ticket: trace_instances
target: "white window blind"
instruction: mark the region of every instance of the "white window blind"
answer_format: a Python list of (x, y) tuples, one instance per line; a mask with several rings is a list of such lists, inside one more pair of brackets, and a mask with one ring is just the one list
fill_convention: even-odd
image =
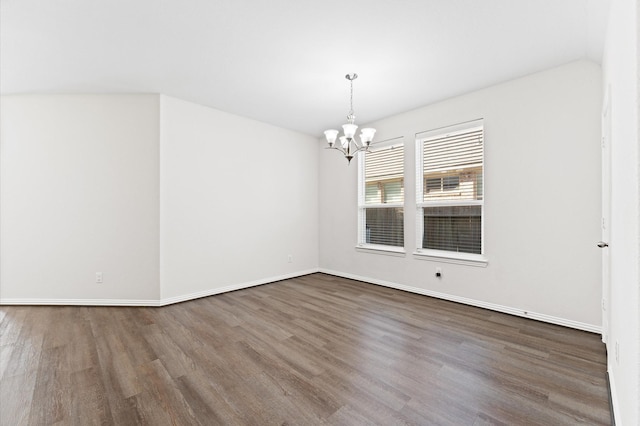
[(445, 172), (461, 168), (476, 167), (482, 167), (483, 153), (482, 139), (484, 130), (480, 129), (451, 134), (424, 140), (423, 145), (424, 152), (423, 161), (423, 165), (425, 173)]
[(404, 247), (404, 146), (400, 138), (373, 145), (370, 152), (360, 154), (359, 161), (359, 245), (372, 245), (400, 247)]
[(393, 179), (402, 179), (404, 166), (404, 150), (402, 145), (399, 146), (394, 145), (382, 149), (366, 153), (365, 182), (382, 181)]
[(416, 154), (418, 160), (416, 166), (417, 173), (416, 198), (418, 214), (418, 246), (420, 251), (429, 250), (476, 254), (483, 254), (483, 212), (484, 184), (483, 180), (484, 154), (484, 130), (482, 120), (472, 122), (428, 132), (418, 135)]

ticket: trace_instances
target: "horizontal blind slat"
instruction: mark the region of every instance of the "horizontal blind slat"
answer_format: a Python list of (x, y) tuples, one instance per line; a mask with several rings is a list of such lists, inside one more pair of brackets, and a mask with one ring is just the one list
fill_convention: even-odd
[(364, 210), (365, 216), (365, 243), (370, 244), (395, 246), (404, 247), (404, 221), (403, 208), (368, 208)]
[(395, 146), (395, 147), (384, 149), (378, 151), (366, 153), (365, 164), (365, 181), (370, 182), (370, 181), (397, 178), (403, 178), (404, 158), (404, 146)]
[(423, 169), (425, 173), (437, 171), (450, 170), (460, 168), (477, 167), (482, 164), (483, 150), (483, 130), (475, 130), (451, 136), (446, 136), (428, 139), (423, 141)]

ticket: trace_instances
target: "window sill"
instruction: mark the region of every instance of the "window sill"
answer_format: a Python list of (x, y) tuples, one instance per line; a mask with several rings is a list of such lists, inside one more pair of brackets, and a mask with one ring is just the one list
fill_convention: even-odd
[(420, 249), (412, 253), (416, 259), (434, 261), (479, 267), (487, 267), (488, 263), (488, 259), (483, 255), (435, 250), (420, 250)]
[(355, 247), (356, 251), (365, 253), (369, 253), (400, 257), (405, 257), (406, 253), (403, 247), (398, 247), (380, 245), (365, 244), (361, 244)]

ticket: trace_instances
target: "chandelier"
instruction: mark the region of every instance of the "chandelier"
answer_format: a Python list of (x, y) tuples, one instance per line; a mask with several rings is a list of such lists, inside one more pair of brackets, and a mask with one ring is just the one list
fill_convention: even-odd
[[(326, 130), (324, 133), (328, 143), (328, 149), (336, 149), (343, 153), (349, 163), (357, 152), (362, 151), (368, 152), (369, 147), (376, 131), (374, 128), (365, 128), (361, 129), (360, 140), (360, 144), (356, 141), (355, 136), (358, 126), (354, 124), (355, 118), (353, 107), (353, 81), (359, 76), (355, 73), (344, 76), (350, 83), (350, 109), (347, 118), (348, 123), (342, 126), (344, 135), (338, 138), (339, 131), (334, 129)], [(337, 145), (336, 139), (340, 139)]]

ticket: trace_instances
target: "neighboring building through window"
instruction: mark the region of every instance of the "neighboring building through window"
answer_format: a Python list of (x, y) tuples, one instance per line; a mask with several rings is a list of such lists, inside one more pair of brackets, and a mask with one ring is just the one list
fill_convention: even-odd
[(369, 153), (361, 153), (359, 157), (359, 246), (374, 245), (398, 247), (404, 247), (404, 147), (401, 138), (372, 145)]
[(483, 254), (483, 190), (484, 136), (482, 119), (471, 122), (423, 133), (417, 135), (416, 164), (417, 175), (416, 182), (418, 224), (418, 251), (425, 252), (431, 250), (475, 254)]

